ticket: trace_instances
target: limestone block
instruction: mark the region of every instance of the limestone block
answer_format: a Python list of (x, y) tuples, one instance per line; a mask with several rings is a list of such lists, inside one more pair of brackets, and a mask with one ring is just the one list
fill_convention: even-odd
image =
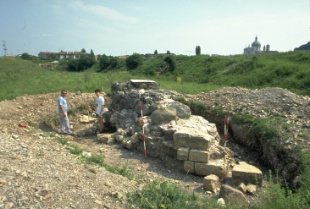
[(240, 183), (242, 184), (238, 184), (240, 185), (236, 188), (238, 189), (243, 193), (245, 194), (247, 191), (247, 187), (244, 183)]
[(213, 175), (209, 175), (205, 177), (204, 176), (203, 183), (203, 188), (208, 191), (210, 191), (214, 193), (215, 193), (219, 190), (220, 182), (219, 177), (215, 175), (211, 174)]
[(81, 117), (80, 115), (79, 121), (82, 123), (94, 123), (95, 122), (97, 118), (95, 118), (91, 116), (86, 115), (82, 115)]
[(191, 114), (191, 112), (190, 108), (186, 105), (176, 101), (172, 101), (174, 102), (170, 102), (167, 106), (176, 109), (176, 115), (180, 118), (189, 118)]
[(223, 198), (219, 198), (217, 201), (217, 204), (222, 207), (225, 207), (225, 200)]
[(257, 190), (257, 186), (252, 184), (249, 184), (245, 187), (247, 188), (247, 192), (252, 195), (254, 195), (255, 194)]
[(189, 133), (185, 130), (187, 129), (182, 129), (184, 130), (180, 130), (176, 131), (173, 137), (174, 145), (180, 147), (185, 147), (202, 150), (208, 150), (211, 146), (214, 140), (214, 137), (210, 135), (206, 134), (199, 133), (195, 132)]
[(191, 161), (184, 161), (184, 169), (186, 172), (187, 173), (194, 173), (195, 169), (195, 163)]
[(153, 112), (152, 113), (150, 117), (153, 124), (160, 124), (164, 122), (168, 122), (176, 119), (176, 110), (173, 108), (168, 107), (164, 108), (158, 109)]
[(246, 163), (244, 162), (240, 162), (240, 164), (235, 165), (232, 171), (232, 181), (234, 185), (238, 185), (241, 183), (248, 184), (252, 184), (262, 186), (263, 175), (261, 170), (254, 166)]
[(136, 133), (130, 137), (131, 141), (131, 143), (135, 143), (134, 144), (139, 142), (139, 138), (138, 133)]
[(109, 144), (113, 144), (114, 142), (113, 134), (97, 134), (97, 141), (103, 143)]
[(239, 190), (232, 187), (228, 185), (224, 184), (221, 187), (220, 194), (218, 195), (224, 199), (226, 203), (240, 204), (245, 206), (248, 205), (248, 201), (245, 195), (240, 191)]
[(116, 135), (115, 138), (117, 142), (122, 142), (124, 138), (123, 135)]
[(177, 154), (177, 159), (179, 160), (183, 160), (187, 161), (189, 158), (189, 148), (180, 147), (179, 149), (178, 147)]
[(196, 162), (195, 165), (195, 173), (198, 175), (202, 175), (207, 176), (213, 174), (219, 177), (219, 178), (223, 178), (224, 177), (226, 172), (225, 172), (223, 164), (218, 162), (211, 161), (207, 163), (200, 163)]
[(204, 151), (195, 149), (191, 149), (189, 153), (189, 160), (192, 161), (199, 162), (203, 162), (207, 163), (209, 160), (209, 153), (208, 151)]
[(126, 141), (125, 146), (127, 149), (132, 150), (134, 146), (133, 145), (132, 141), (130, 139)]

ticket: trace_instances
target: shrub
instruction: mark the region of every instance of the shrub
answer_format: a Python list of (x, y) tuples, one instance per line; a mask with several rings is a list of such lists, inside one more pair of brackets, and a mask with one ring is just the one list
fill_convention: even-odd
[(142, 64), (143, 61), (142, 56), (136, 53), (134, 53), (134, 54), (126, 58), (126, 67), (130, 70), (136, 69), (140, 64)]

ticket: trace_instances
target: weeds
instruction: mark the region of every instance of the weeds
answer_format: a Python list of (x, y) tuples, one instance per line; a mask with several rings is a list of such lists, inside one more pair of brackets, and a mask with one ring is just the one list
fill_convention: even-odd
[(26, 121), (27, 124), (32, 127), (36, 127), (36, 124), (34, 122), (30, 121)]
[(76, 146), (74, 146), (72, 145), (70, 149), (70, 153), (76, 155), (81, 155), (83, 151), (83, 150)]
[(63, 145), (65, 145), (69, 142), (64, 138), (58, 137), (54, 138), (56, 139), (56, 141)]
[(288, 186), (286, 182), (281, 180), (277, 174), (274, 178), (271, 173), (273, 172), (269, 171), (268, 188), (265, 200), (263, 206), (257, 206), (253, 208), (262, 209), (289, 209), (294, 208), (305, 209), (309, 207), (308, 203), (304, 197), (306, 195), (299, 191), (294, 193)]
[(270, 118), (261, 118), (253, 121), (252, 128), (251, 126), (250, 131), (255, 133), (260, 136), (259, 138), (263, 140), (269, 140), (276, 137), (279, 137), (279, 134), (276, 128), (275, 121)]
[(43, 134), (43, 137), (55, 137), (56, 136), (55, 132), (47, 132)]
[(79, 158), (83, 163), (103, 167), (108, 171), (115, 174), (121, 175), (128, 178), (128, 179), (132, 179), (135, 177), (134, 176), (133, 172), (129, 169), (127, 165), (119, 166), (113, 166), (109, 165), (104, 162), (104, 155), (89, 155), (91, 156), (83, 155), (83, 153), (84, 151), (78, 147), (74, 145), (70, 145), (70, 151), (68, 151), (72, 154), (79, 156)]
[(102, 155), (92, 155), (89, 157), (85, 156), (81, 156), (81, 158), (80, 158), (83, 162), (87, 164), (101, 166), (101, 167), (105, 167), (104, 160), (104, 156)]
[(60, 123), (59, 116), (57, 115), (52, 115), (54, 116), (47, 117), (45, 118), (44, 123), (45, 125), (52, 128), (59, 127)]
[[(129, 204), (126, 208), (133, 208), (156, 209), (195, 209), (222, 208), (222, 206), (218, 205), (215, 199), (211, 199), (204, 197), (200, 196), (194, 192), (190, 193), (176, 186), (172, 183), (167, 181), (159, 182), (161, 181), (154, 181), (142, 188), (142, 191), (129, 192), (127, 196)], [(234, 209), (240, 208), (240, 206), (236, 206), (230, 205), (229, 208)]]

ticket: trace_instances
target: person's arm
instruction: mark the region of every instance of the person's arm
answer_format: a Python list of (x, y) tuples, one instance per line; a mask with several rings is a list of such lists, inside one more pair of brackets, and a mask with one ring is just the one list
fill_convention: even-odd
[(102, 98), (102, 104), (100, 114), (102, 114), (104, 112), (105, 102), (104, 98)]
[(60, 104), (59, 103), (59, 107), (61, 111), (63, 116), (66, 117), (66, 114), (62, 105)]
[(105, 108), (105, 104), (103, 104), (101, 110), (101, 114), (104, 112)]

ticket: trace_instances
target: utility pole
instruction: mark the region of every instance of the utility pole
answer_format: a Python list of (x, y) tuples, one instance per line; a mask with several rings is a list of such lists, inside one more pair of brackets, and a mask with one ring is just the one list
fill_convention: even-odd
[(3, 46), (2, 44), (4, 52), (4, 56), (6, 56), (6, 52), (7, 50), (6, 45), (4, 40), (3, 42)]

